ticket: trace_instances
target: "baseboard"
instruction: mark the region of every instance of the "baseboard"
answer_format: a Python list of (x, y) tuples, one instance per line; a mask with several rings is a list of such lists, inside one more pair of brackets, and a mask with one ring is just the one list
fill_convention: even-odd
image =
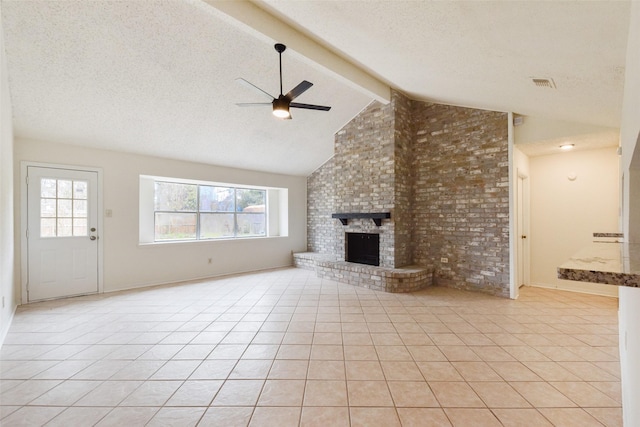
[(286, 268), (294, 268), (293, 263), (285, 265), (259, 269), (234, 272), (227, 273), (223, 273), (216, 275), (188, 278), (163, 282), (143, 283), (123, 288), (105, 290), (103, 294), (126, 291), (136, 290), (160, 286), (175, 285), (206, 280), (215, 280), (234, 276), (279, 270)]
[(0, 348), (4, 343), (4, 341), (12, 324), (16, 311), (18, 306), (16, 304), (13, 308), (12, 312), (5, 326), (1, 332), (0, 330)]
[(570, 283), (549, 284), (547, 283), (533, 282), (528, 285), (529, 286), (550, 289), (595, 295), (618, 298), (618, 287), (613, 285), (609, 285), (575, 281)]

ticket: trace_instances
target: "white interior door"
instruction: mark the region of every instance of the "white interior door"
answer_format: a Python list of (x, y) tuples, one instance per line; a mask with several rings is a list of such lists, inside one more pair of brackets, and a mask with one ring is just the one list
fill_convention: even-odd
[(67, 169), (28, 166), (27, 171), (27, 241), (28, 263), (27, 298), (29, 302), (98, 292), (98, 197), (97, 172)]
[[(529, 277), (529, 217), (528, 194), (528, 182), (526, 176), (518, 175), (517, 197), (517, 211), (516, 215), (517, 221), (517, 237), (518, 241), (517, 248), (517, 288), (527, 284)], [(518, 292), (516, 288), (516, 293)]]

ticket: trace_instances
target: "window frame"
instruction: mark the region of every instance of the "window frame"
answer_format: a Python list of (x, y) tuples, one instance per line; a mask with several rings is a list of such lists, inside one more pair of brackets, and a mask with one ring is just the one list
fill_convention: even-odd
[[(157, 177), (153, 179), (154, 189), (153, 224), (153, 243), (185, 242), (204, 241), (211, 241), (262, 238), (269, 237), (268, 227), (269, 223), (269, 218), (268, 199), (269, 189), (265, 187), (260, 187), (233, 185), (210, 182), (190, 182), (183, 180)], [(196, 198), (195, 202), (196, 210), (156, 210), (156, 184), (159, 183), (186, 185), (192, 185), (196, 187)], [(180, 238), (158, 239), (158, 235), (156, 230), (158, 213), (163, 214), (195, 214), (195, 238)], [(201, 187), (223, 188), (232, 190), (233, 194), (233, 209), (229, 211), (202, 211), (200, 204), (201, 193), (200, 191)], [(206, 215), (233, 215), (233, 236), (227, 235), (219, 237), (202, 237), (201, 232), (201, 218), (203, 214)], [(264, 200), (264, 212), (246, 212), (238, 211), (237, 205), (238, 199), (238, 190), (253, 190), (262, 192)], [(264, 230), (262, 234), (239, 235), (238, 215), (254, 215), (263, 217)]]

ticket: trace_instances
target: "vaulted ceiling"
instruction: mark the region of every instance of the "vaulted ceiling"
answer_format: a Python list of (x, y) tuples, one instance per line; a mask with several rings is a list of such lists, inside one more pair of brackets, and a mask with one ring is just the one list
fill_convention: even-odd
[[(617, 128), (620, 124), (630, 1), (515, 1), (310, 1), (276, 0), (250, 2), (205, 0), (137, 1), (1, 1), (1, 11), (16, 138), (27, 138), (296, 175), (307, 175), (333, 155), (333, 134), (373, 100), (386, 101), (391, 87), (415, 99)], [(282, 57), (284, 93), (305, 79), (315, 84), (295, 101), (332, 106), (331, 112), (292, 110), (293, 120), (276, 120), (268, 107), (239, 108), (236, 103), (265, 101), (257, 93), (235, 82), (240, 76), (275, 96), (279, 95), (278, 57), (272, 45), (277, 41), (289, 46)], [(533, 78), (551, 79), (553, 88), (535, 86)]]

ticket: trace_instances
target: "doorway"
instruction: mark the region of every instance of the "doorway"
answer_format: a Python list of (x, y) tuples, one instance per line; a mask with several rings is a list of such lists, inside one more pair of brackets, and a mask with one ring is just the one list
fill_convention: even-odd
[(23, 299), (25, 303), (58, 298), (98, 293), (100, 289), (100, 281), (99, 208), (99, 171), (61, 166), (23, 165), (24, 182), (27, 190), (23, 192), (23, 249), (22, 253), (23, 289)]

